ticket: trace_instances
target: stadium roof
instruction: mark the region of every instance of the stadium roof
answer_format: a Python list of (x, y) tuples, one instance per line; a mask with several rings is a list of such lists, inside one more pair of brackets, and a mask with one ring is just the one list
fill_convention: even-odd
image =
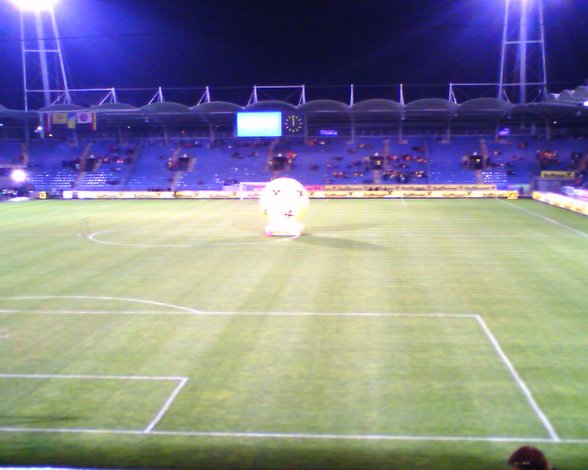
[(575, 106), (582, 105), (588, 98), (588, 86), (579, 86), (574, 90), (564, 90), (559, 93), (552, 93), (548, 94), (545, 102), (551, 104), (556, 103), (562, 105), (568, 105)]
[(121, 103), (102, 103), (104, 104), (97, 105), (90, 108), (90, 112), (91, 111), (99, 113), (118, 112), (132, 112), (140, 110), (135, 106), (129, 104)]
[(54, 104), (56, 105), (51, 105), (40, 109), (39, 112), (69, 112), (84, 111), (87, 109), (79, 105), (71, 104)]
[(142, 107), (141, 110), (146, 113), (159, 114), (181, 114), (192, 113), (191, 109), (187, 106), (179, 103), (171, 102), (156, 102), (149, 104)]
[(460, 105), (457, 111), (458, 115), (462, 116), (481, 115), (481, 114), (500, 117), (509, 111), (514, 107), (511, 103), (495, 98), (477, 98), (465, 102)]
[(296, 110), (296, 106), (290, 103), (284, 101), (270, 100), (265, 101), (259, 101), (255, 103), (252, 103), (246, 106), (245, 110), (251, 110), (260, 111), (269, 110), (286, 111), (291, 111)]
[(404, 109), (404, 113), (407, 118), (420, 119), (432, 119), (436, 120), (440, 119), (447, 120), (455, 116), (458, 106), (457, 104), (448, 100), (437, 98), (428, 98), (417, 100), (407, 104)]
[(356, 103), (351, 107), (353, 112), (357, 112), (376, 113), (380, 112), (385, 113), (396, 113), (401, 114), (404, 107), (403, 105), (396, 101), (391, 100), (387, 99), (370, 99), (362, 101)]
[(346, 104), (342, 102), (333, 100), (315, 100), (313, 101), (309, 101), (298, 107), (302, 111), (313, 113), (326, 113), (330, 112), (335, 113), (346, 113), (350, 111), (350, 107)]
[(588, 109), (584, 104), (588, 99), (588, 86), (580, 86), (573, 90), (564, 90), (560, 93), (550, 94), (544, 102), (515, 105), (506, 101), (494, 98), (476, 98), (458, 104), (450, 100), (438, 98), (426, 98), (410, 102), (405, 105), (390, 99), (370, 99), (357, 102), (351, 105), (340, 101), (322, 99), (309, 101), (298, 106), (285, 101), (273, 100), (263, 100), (244, 106), (224, 101), (209, 101), (190, 107), (184, 104), (170, 101), (155, 102), (139, 107), (126, 103), (110, 102), (92, 106), (87, 108), (76, 104), (56, 104), (33, 111), (12, 110), (0, 105), (0, 118), (32, 121), (38, 119), (39, 113), (70, 112), (90, 111), (98, 113), (100, 118), (111, 122), (144, 119), (146, 123), (151, 119), (161, 122), (191, 122), (214, 121), (232, 119), (235, 113), (245, 111), (268, 111), (297, 112), (311, 116), (325, 116), (342, 119), (353, 116), (361, 121), (395, 120), (405, 118), (410, 119), (435, 120), (470, 119), (494, 121), (507, 118), (551, 119), (570, 118), (587, 119)]
[(237, 104), (223, 101), (211, 101), (209, 102), (205, 102), (193, 107), (192, 110), (201, 113), (235, 113), (244, 109)]

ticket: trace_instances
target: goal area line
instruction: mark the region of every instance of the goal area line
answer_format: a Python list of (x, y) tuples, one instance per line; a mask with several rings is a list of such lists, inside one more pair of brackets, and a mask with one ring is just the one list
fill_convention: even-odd
[[(30, 374), (8, 373), (0, 373), (0, 379), (58, 380), (82, 380), (97, 381), (101, 380), (136, 381), (170, 381), (177, 382), (177, 384), (162, 406), (142, 432), (146, 434), (151, 432), (154, 428), (161, 420), (170, 407), (177, 396), (188, 380), (188, 377), (172, 376), (155, 376), (105, 375), (87, 375), (47, 374)], [(5, 430), (15, 428), (0, 428), (0, 432), (9, 432)], [(38, 430), (33, 430), (33, 432), (38, 432)], [(59, 433), (64, 431), (55, 431)]]

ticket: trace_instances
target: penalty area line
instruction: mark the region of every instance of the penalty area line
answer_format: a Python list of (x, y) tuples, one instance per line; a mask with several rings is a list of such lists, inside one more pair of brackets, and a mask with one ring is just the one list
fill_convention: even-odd
[[(224, 311), (205, 311), (164, 302), (134, 298), (107, 296), (75, 295), (40, 295), (38, 296), (22, 296), (0, 297), (0, 300), (21, 301), (50, 300), (66, 300), (85, 301), (90, 300), (124, 302), (134, 304), (162, 307), (162, 310), (85, 310), (81, 309), (61, 310), (33, 310), (4, 307), (0, 309), (0, 314), (13, 314), (20, 313), (24, 314), (87, 315), (168, 315), (231, 316), (285, 316), (362, 317), (396, 317), (455, 318), (476, 318), (477, 314), (469, 313), (419, 313), (397, 312), (295, 312), (246, 312)], [(165, 311), (164, 308), (171, 309), (171, 311)]]
[[(11, 300), (63, 299), (82, 300), (109, 300), (122, 301), (173, 308), (173, 312), (153, 311), (136, 311), (132, 312), (118, 311), (50, 311), (0, 310), (0, 313), (24, 312), (34, 314), (96, 314), (133, 315), (137, 314), (158, 315), (168, 315), (229, 316), (293, 316), (308, 317), (312, 316), (335, 317), (387, 317), (442, 318), (466, 318), (475, 319), (497, 354), (524, 395), (535, 414), (549, 435), (549, 439), (536, 440), (536, 442), (569, 442), (559, 437), (550, 421), (535, 400), (530, 390), (518, 373), (484, 320), (479, 314), (435, 313), (386, 313), (348, 312), (344, 313), (328, 312), (207, 312), (161, 302), (136, 299), (99, 296), (21, 296), (19, 297), (5, 297)], [(0, 374), (0, 378), (49, 379), (125, 380), (174, 380), (179, 382), (162, 407), (141, 434), (155, 434), (154, 429), (169, 409), (187, 381), (187, 377), (110, 376), (86, 375), (32, 374)], [(321, 436), (316, 438), (350, 439), (354, 436), (323, 435), (287, 434), (274, 436), (270, 434), (258, 433), (236, 433), (240, 436), (248, 437), (313, 436)], [(470, 440), (479, 438), (448, 437), (442, 438), (411, 436), (380, 436), (381, 439), (442, 439), (446, 440), (453, 439)], [(0, 428), (1, 432), (48, 432), (52, 430), (42, 430), (11, 428)], [(222, 433), (190, 433), (187, 435), (226, 435)], [(80, 432), (113, 432), (108, 430), (76, 430)], [(576, 439), (572, 443), (588, 443), (588, 440)], [(58, 430), (52, 432), (77, 432), (68, 429)], [(226, 436), (235, 436), (235, 433), (227, 433)], [(137, 431), (127, 431), (132, 434)], [(162, 431), (158, 433), (170, 433)]]
[(59, 310), (41, 310), (37, 311), (25, 310), (0, 310), (0, 314), (59, 315), (137, 315), (160, 316), (188, 315), (195, 316), (220, 316), (251, 317), (256, 316), (279, 317), (386, 317), (390, 318), (397, 317), (430, 318), (475, 318), (476, 314), (443, 314), (445, 313), (432, 314), (388, 313), (330, 312), (239, 312), (207, 311), (196, 311), (192, 312), (186, 311), (111, 311)]
[(51, 310), (6, 309), (0, 309), (0, 315), (24, 314), (35, 315), (135, 315), (162, 316), (184, 315), (201, 316), (235, 316), (250, 317), (257, 316), (280, 317), (384, 317), (392, 318), (399, 317), (426, 318), (468, 318), (475, 319), (477, 314), (427, 313), (370, 312), (251, 312), (217, 311), (181, 310), (166, 311), (162, 310)]

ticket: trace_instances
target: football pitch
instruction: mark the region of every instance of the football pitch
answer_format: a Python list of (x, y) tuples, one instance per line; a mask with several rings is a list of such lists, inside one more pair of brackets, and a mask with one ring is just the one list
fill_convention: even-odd
[(0, 204), (0, 465), (68, 466), (90, 468), (191, 468), (502, 469), (510, 452), (526, 443), (542, 449), (555, 467), (567, 470), (588, 469), (588, 217), (527, 200), (312, 200), (302, 237), (272, 238), (262, 236), (264, 223), (255, 201), (175, 201), (42, 201)]

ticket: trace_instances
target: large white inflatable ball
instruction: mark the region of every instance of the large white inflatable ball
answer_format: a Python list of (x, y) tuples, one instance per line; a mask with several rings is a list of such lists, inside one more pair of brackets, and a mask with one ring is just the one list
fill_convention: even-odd
[(309, 203), (309, 197), (308, 193), (302, 184), (296, 180), (291, 178), (278, 178), (273, 180), (265, 186), (260, 195), (260, 209), (267, 218), (268, 222), (265, 231), (266, 235), (300, 235), (303, 226), (300, 222), (308, 207)]

